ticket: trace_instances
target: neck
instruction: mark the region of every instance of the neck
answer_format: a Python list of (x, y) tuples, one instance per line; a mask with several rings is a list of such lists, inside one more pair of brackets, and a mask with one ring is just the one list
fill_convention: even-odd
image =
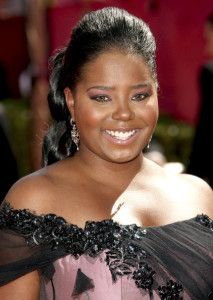
[(81, 171), (85, 174), (86, 173), (89, 177), (97, 182), (108, 184), (118, 186), (120, 182), (120, 184), (128, 185), (135, 176), (137, 174), (143, 169), (143, 164), (144, 160), (142, 152), (136, 157), (133, 160), (122, 163), (111, 162), (103, 159), (94, 154), (88, 155), (83, 155), (79, 152), (80, 153), (76, 153), (74, 158), (79, 167), (79, 171)]

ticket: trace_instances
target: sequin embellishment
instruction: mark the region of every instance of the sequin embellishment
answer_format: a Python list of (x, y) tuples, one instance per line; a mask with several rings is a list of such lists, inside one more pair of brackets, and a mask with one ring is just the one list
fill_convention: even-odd
[(56, 250), (60, 247), (64, 247), (67, 253), (72, 255), (77, 259), (81, 254), (86, 254), (92, 257), (97, 257), (101, 252), (105, 250), (106, 259), (105, 260), (111, 272), (113, 282), (116, 282), (118, 276), (128, 275), (135, 280), (137, 286), (147, 290), (152, 288), (151, 284), (142, 286), (138, 285), (139, 279), (134, 272), (135, 267), (139, 271), (143, 259), (147, 258), (150, 255), (143, 249), (134, 243), (135, 241), (142, 240), (147, 231), (142, 228), (135, 225), (120, 225), (111, 219), (98, 222), (87, 221), (84, 229), (72, 224), (68, 224), (62, 217), (58, 217), (54, 214), (50, 214), (38, 216), (26, 210), (15, 210), (11, 209), (9, 204), (5, 201), (3, 208), (0, 212), (0, 228), (7, 228), (19, 231), (26, 239), (29, 246), (50, 244), (52, 251)]
[[(0, 228), (5, 228), (15, 230), (24, 236), (28, 245), (32, 247), (37, 245), (50, 245), (53, 252), (61, 247), (66, 250), (67, 254), (73, 255), (76, 259), (84, 253), (92, 257), (97, 257), (103, 250), (105, 254), (105, 261), (111, 273), (113, 282), (117, 282), (117, 278), (125, 275), (134, 280), (137, 287), (149, 293), (151, 299), (153, 299), (153, 286), (155, 275), (155, 271), (147, 263), (145, 259), (149, 257), (149, 253), (137, 244), (137, 241), (141, 241), (147, 233), (147, 230), (134, 224), (132, 225), (120, 225), (111, 219), (98, 222), (87, 221), (84, 229), (72, 224), (67, 223), (64, 219), (53, 214), (42, 215), (38, 216), (25, 209), (23, 210), (15, 210), (11, 208), (9, 204), (5, 201), (0, 210)], [(182, 286), (178, 283), (174, 282), (169, 278), (167, 283), (160, 286), (157, 290), (162, 300), (181, 300)], [(201, 223), (213, 229), (212, 221), (205, 216), (198, 217)]]
[(206, 227), (210, 229), (212, 232), (213, 230), (213, 220), (210, 219), (207, 215), (203, 214), (199, 215), (197, 215), (196, 220), (201, 224)]
[(183, 290), (182, 285), (179, 284), (173, 281), (168, 279), (166, 285), (162, 285), (158, 288), (159, 294), (162, 300), (182, 300), (183, 298), (180, 294)]

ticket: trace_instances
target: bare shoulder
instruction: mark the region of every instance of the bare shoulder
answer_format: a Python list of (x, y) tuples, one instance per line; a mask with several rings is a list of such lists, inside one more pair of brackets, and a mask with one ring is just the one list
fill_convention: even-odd
[(213, 201), (213, 192), (211, 188), (208, 184), (208, 183), (203, 180), (200, 178), (199, 177), (187, 174), (180, 174), (179, 176), (183, 182), (184, 183), (194, 191), (194, 192), (199, 193), (199, 195), (200, 197), (209, 199), (210, 197)]
[(64, 186), (68, 186), (71, 190), (73, 187), (72, 181), (73, 173), (70, 169), (66, 162), (60, 161), (40, 170), (33, 173), (21, 179), (14, 184), (11, 188), (6, 196), (6, 200), (10, 203), (11, 207), (18, 209), (22, 209), (26, 208), (38, 214), (54, 213), (57, 214), (58, 212), (58, 206), (62, 207), (61, 203), (61, 199), (63, 199)]
[(180, 174), (178, 176), (180, 180), (180, 185), (182, 188), (185, 196), (184, 197), (187, 203), (191, 204), (201, 212), (206, 214), (213, 218), (213, 191), (209, 185), (203, 180), (195, 176), (186, 174)]
[(43, 169), (39, 171), (22, 178), (13, 185), (8, 192), (5, 198), (10, 204), (12, 208), (18, 209), (22, 209), (26, 208), (36, 212), (40, 213), (46, 210), (48, 203), (51, 198), (51, 195), (53, 191), (54, 187), (51, 176), (49, 175), (47, 170)]

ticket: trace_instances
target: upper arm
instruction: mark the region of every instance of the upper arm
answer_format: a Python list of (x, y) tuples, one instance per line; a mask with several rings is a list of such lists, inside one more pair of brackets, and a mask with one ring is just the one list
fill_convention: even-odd
[(21, 277), (1, 287), (0, 288), (0, 299), (15, 300), (37, 300), (39, 299), (40, 289), (40, 280), (41, 278), (38, 272), (39, 271), (34, 271)]
[[(39, 214), (42, 213), (45, 208), (44, 201), (45, 197), (48, 197), (48, 189), (49, 191), (48, 181), (42, 176), (33, 176), (28, 176), (20, 180), (12, 186), (5, 198), (9, 202), (11, 207), (15, 209), (28, 209)], [(38, 270), (33, 270), (35, 271), (30, 272), (25, 275), (18, 278), (0, 287), (0, 299), (15, 300), (38, 300), (40, 291), (40, 283), (41, 277)], [(18, 260), (23, 258), (25, 254), (24, 254), (25, 247), (19, 242), (17, 248), (18, 250), (19, 244), (23, 249), (20, 256), (20, 251), (17, 250), (16, 255)], [(6, 244), (3, 242), (3, 251), (7, 251), (6, 247), (11, 247), (8, 244), (8, 240), (6, 240)], [(14, 243), (18, 243), (16, 237), (14, 234)], [(10, 250), (7, 254), (10, 255)], [(13, 246), (13, 241), (11, 241), (11, 242)], [(14, 250), (13, 253), (14, 256)]]
[(28, 209), (32, 212), (36, 212), (36, 214), (42, 214), (49, 210), (48, 209), (49, 203), (52, 196), (52, 187), (50, 179), (46, 176), (38, 174), (31, 174), (31, 175), (24, 177), (14, 184), (8, 192), (5, 198), (12, 208), (17, 209)]
[(213, 191), (209, 185), (203, 180), (198, 177), (191, 175), (185, 174), (181, 174), (182, 178), (184, 179), (185, 183), (189, 187), (188, 189), (189, 193), (188, 198), (189, 201), (191, 206), (195, 206), (194, 207), (197, 211), (197, 213), (201, 213), (206, 214), (211, 218), (213, 219)]

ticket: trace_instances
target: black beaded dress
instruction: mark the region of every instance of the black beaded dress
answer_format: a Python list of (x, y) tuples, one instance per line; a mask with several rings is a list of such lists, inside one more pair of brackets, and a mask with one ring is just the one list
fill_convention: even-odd
[(87, 221), (84, 230), (75, 225), (68, 223), (61, 217), (51, 214), (38, 216), (26, 210), (15, 210), (5, 201), (0, 211), (0, 285), (4, 285), (17, 278), (34, 270), (39, 270), (42, 274), (40, 294), (40, 300), (71, 300), (75, 299), (84, 300), (160, 300), (206, 300), (213, 299), (213, 222), (207, 215), (200, 215), (191, 219), (157, 227), (139, 227), (135, 225), (121, 225), (109, 219), (98, 222)]

